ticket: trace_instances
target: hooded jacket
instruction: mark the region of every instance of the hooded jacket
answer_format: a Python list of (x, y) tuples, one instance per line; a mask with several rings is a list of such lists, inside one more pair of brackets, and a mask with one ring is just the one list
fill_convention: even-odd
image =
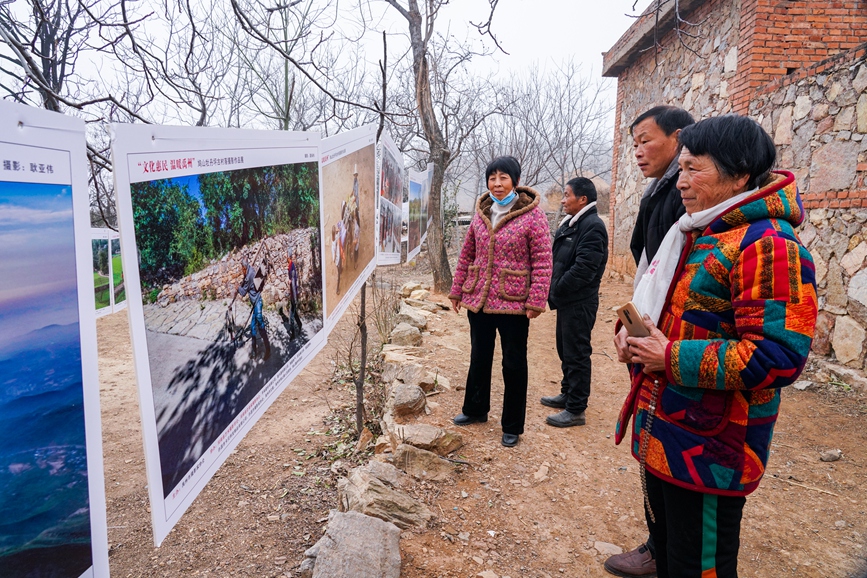
[(476, 212), (470, 224), (459, 258), (449, 298), (459, 300), (462, 306), (473, 312), (524, 314), (528, 310), (545, 311), (551, 277), (552, 259), (549, 224), (544, 213), (539, 207), (540, 196), (535, 190), (525, 187), (517, 187), (518, 198), (509, 212), (492, 228), (490, 217), (493, 201), (488, 193), (477, 201)]
[[(629, 419), (634, 416), (631, 453), (640, 460), (641, 439), (647, 436), (646, 469), (654, 475), (673, 484), (702, 493), (743, 496), (755, 491), (765, 470), (780, 399), (780, 388), (793, 383), (804, 368), (815, 329), (818, 307), (813, 259), (793, 230), (805, 216), (792, 173), (775, 172), (772, 182), (718, 217), (704, 231), (689, 233), (658, 326), (670, 341), (665, 352), (665, 374), (643, 374), (641, 365), (632, 366), (632, 388), (622, 409), (616, 428), (616, 443), (626, 435)], [(647, 428), (650, 412), (654, 416), (648, 433)]]

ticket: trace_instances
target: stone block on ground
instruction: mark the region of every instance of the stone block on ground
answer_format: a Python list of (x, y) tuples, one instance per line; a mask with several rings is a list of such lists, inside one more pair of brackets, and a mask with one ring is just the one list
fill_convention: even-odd
[(424, 413), (426, 402), (425, 392), (418, 385), (412, 385), (396, 382), (392, 402), (393, 415), (397, 418), (407, 418), (417, 416)]
[(369, 473), (380, 480), (395, 488), (400, 488), (405, 482), (407, 478), (404, 472), (399, 469), (392, 464), (385, 461), (370, 461), (359, 468)]
[(393, 462), (397, 468), (418, 479), (437, 481), (443, 481), (449, 478), (455, 468), (453, 463), (432, 452), (406, 444), (400, 444), (394, 453)]
[(361, 452), (365, 451), (373, 440), (373, 435), (367, 427), (364, 427), (359, 437), (356, 447), (356, 452)]
[(305, 552), (305, 559), (299, 568), (299, 576), (310, 578), (332, 578), (336, 577), (371, 578), (399, 578), (401, 566), (399, 544), (400, 530), (393, 524), (355, 512), (340, 512), (332, 510), (329, 515), (329, 519), (325, 535), (312, 547)]
[(347, 478), (341, 478), (338, 482), (339, 507), (342, 512), (354, 511), (389, 522), (402, 529), (413, 527), (424, 527), (435, 515), (423, 504), (378, 478), (363, 468), (354, 468)]
[(390, 340), (392, 344), (401, 345), (418, 345), (421, 343), (422, 339), (421, 333), (418, 328), (412, 326), (406, 323), (399, 323), (392, 332), (390, 336)]
[(377, 438), (375, 443), (374, 450), (375, 455), (379, 455), (391, 452), (392, 448), (391, 443), (388, 437), (384, 435)]
[(439, 305), (428, 301), (409, 298), (404, 299), (404, 301), (407, 304), (415, 308), (424, 310), (430, 312), (434, 312), (441, 308)]
[(386, 383), (391, 383), (397, 380), (409, 385), (419, 385), (421, 381), (425, 378), (426, 371), (422, 365), (413, 362), (409, 360), (403, 361), (388, 360), (384, 362), (383, 366), (382, 381)]
[(409, 296), (412, 299), (422, 301), (426, 300), (430, 296), (430, 292), (424, 289), (420, 288), (419, 289), (412, 291)]
[(400, 292), (402, 297), (408, 297), (415, 291), (422, 289), (422, 287), (420, 283), (412, 281), (409, 281), (402, 286)]
[(394, 430), (394, 434), (400, 442), (444, 456), (463, 446), (463, 439), (460, 433), (427, 424), (409, 424), (405, 425), (390, 425)]
[(427, 325), (427, 318), (424, 312), (409, 305), (404, 302), (401, 302), (398, 313), (395, 318), (396, 324), (406, 323), (419, 329), (424, 329)]
[(447, 391), (451, 390), (451, 386), (450, 381), (441, 374), (442, 373), (428, 371), (425, 376), (418, 381), (418, 385), (422, 388), (423, 391), (428, 392), (432, 391), (438, 387)]

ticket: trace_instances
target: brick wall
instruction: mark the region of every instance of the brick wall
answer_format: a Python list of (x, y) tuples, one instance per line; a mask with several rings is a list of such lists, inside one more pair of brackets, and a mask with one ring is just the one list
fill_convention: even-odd
[(747, 113), (752, 91), (780, 78), (834, 55), (851, 50), (863, 42), (867, 31), (867, 4), (862, 0), (829, 1), (825, 0), (741, 0), (738, 74), (731, 91), (733, 112)]

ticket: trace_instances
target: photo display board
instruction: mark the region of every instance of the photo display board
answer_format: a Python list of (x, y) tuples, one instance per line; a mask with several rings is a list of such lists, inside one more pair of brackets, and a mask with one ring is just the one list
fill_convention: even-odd
[(91, 228), (91, 243), (95, 308), (97, 317), (122, 310), (126, 308), (126, 300), (125, 287), (122, 264), (119, 233), (107, 228)]
[(113, 124), (113, 153), (125, 276), (138, 384), (155, 542), (158, 546), (225, 459), (282, 391), (324, 345), (323, 257), (322, 212), (318, 158), (319, 137), (317, 133)]
[(0, 559), (0, 574), (7, 576), (37, 576), (106, 577), (109, 573), (96, 340), (85, 131), (84, 121), (35, 108), (0, 101), (0, 383)]
[(422, 201), (427, 173), (410, 170), (409, 175), (408, 227), (407, 248), (407, 261), (414, 259), (420, 251), (422, 239)]
[(383, 132), (380, 139), (381, 147), (381, 168), (379, 174), (379, 193), (378, 197), (379, 205), (378, 250), (377, 265), (383, 265), (399, 264), (401, 260), (402, 210), (403, 180), (404, 171), (403, 156), (390, 136), (387, 132)]
[(327, 256), (325, 266), (325, 298), (327, 326), (333, 327), (376, 266), (376, 176), (375, 141), (377, 125), (371, 124), (321, 140), (320, 150), (324, 232)]

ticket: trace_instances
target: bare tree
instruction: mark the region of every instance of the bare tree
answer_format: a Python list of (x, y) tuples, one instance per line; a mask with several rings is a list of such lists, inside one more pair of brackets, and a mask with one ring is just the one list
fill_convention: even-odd
[(423, 0), (423, 6), (416, 0), (384, 0), (406, 21), (410, 47), (414, 109), (420, 131), (427, 145), (427, 162), (417, 163), (423, 166), (430, 162), (434, 167), (430, 193), (429, 211), (432, 221), (428, 234), (428, 252), (436, 290), (443, 292), (450, 290), (452, 275), (444, 243), (442, 213), (444, 176), (451, 163), (458, 158), (469, 135), (489, 116), (501, 109), (496, 93), (489, 91), (489, 86), (465, 74), (467, 64), (472, 58), (483, 55), (464, 45), (454, 45), (447, 35), (436, 35), (435, 28), (437, 17), (448, 0)]

